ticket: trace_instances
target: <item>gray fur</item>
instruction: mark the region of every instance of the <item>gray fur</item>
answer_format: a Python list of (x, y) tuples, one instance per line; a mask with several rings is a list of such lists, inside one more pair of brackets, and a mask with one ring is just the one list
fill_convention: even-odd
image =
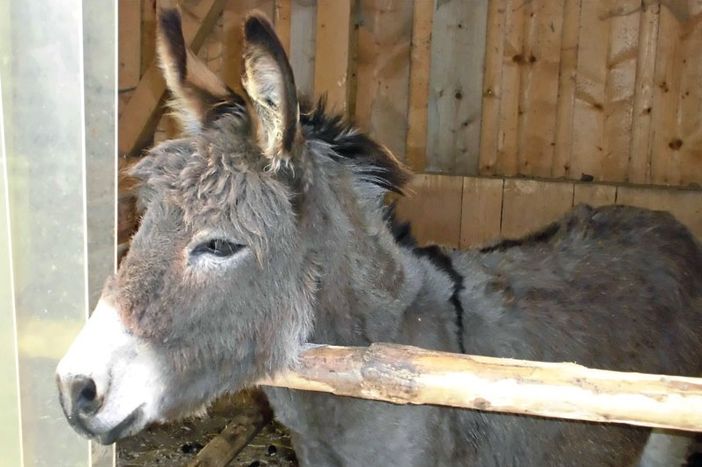
[[(245, 387), (261, 377), (292, 365), (303, 342), (364, 346), (381, 340), (458, 353), (460, 331), (467, 353), (549, 361), (572, 361), (598, 368), (696, 376), (702, 372), (702, 341), (698, 334), (702, 320), (702, 249), (688, 231), (668, 214), (626, 207), (591, 208), (582, 205), (563, 217), (549, 234), (485, 251), (448, 252), (455, 269), (464, 277), (461, 295), (463, 329), (457, 329), (456, 309), (450, 302), (455, 282), (428, 257), (395, 240), (384, 218), (382, 169), (369, 172), (361, 159), (344, 158), (333, 138), (322, 137), (304, 119), (289, 162), (276, 171), (258, 147), (251, 115), (240, 106), (207, 124), (198, 135), (158, 145), (133, 172), (144, 180), (142, 199), (146, 212), (128, 254), (104, 294), (119, 306), (128, 329), (157, 347), (170, 376), (161, 402), (167, 419), (183, 415), (223, 393)], [(649, 430), (434, 407), (410, 407), (282, 389), (266, 389), (278, 418), (291, 429), (302, 466), (598, 465), (634, 465), (645, 443)], [(214, 236), (247, 246), (231, 260), (193, 259), (189, 253), (195, 244)], [(387, 156), (386, 167), (398, 165)]]

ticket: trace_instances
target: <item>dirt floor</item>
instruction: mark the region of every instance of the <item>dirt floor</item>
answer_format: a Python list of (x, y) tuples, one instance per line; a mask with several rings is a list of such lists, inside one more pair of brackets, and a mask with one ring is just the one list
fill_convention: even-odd
[[(257, 410), (270, 419), (271, 413), (264, 396), (259, 392), (249, 391), (216, 402), (209, 411), (209, 416), (150, 428), (139, 435), (118, 443), (117, 467), (175, 467), (184, 466), (196, 458), (197, 453), (224, 429), (236, 415)], [(291, 445), (289, 434), (283, 426), (272, 421), (267, 423), (254, 439), (229, 463), (227, 467), (297, 467), (298, 463)], [(702, 467), (702, 433), (696, 437), (696, 442), (691, 452), (695, 453), (690, 456), (685, 467)]]
[[(261, 411), (266, 412), (265, 401), (261, 402), (260, 394), (244, 393), (218, 402), (210, 409), (208, 417), (183, 421), (167, 425), (151, 427), (136, 437), (130, 438), (118, 443), (118, 450), (117, 467), (174, 467), (183, 466), (195, 459), (196, 454), (224, 429), (232, 418), (243, 411), (258, 407)], [(298, 466), (288, 433), (282, 425), (271, 420), (258, 434), (228, 465), (232, 467), (261, 467), (265, 466), (296, 467)]]

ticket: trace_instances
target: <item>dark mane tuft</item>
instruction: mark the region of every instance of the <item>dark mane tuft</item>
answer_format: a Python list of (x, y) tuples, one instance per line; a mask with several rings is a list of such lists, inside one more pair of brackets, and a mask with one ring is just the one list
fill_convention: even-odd
[(307, 139), (317, 139), (330, 145), (333, 150), (332, 157), (342, 162), (348, 162), (354, 165), (354, 170), (363, 180), (387, 190), (401, 194), (404, 187), (410, 178), (410, 174), (392, 154), (389, 150), (356, 129), (352, 124), (339, 114), (328, 114), (326, 110), (326, 97), (322, 96), (315, 105), (305, 102), (301, 103), (300, 115), (303, 131)]

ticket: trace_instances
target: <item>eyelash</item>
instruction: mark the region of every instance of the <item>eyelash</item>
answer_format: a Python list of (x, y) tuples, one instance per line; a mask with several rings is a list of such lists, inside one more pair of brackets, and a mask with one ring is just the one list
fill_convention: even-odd
[(232, 256), (242, 250), (246, 246), (234, 243), (221, 239), (212, 239), (198, 245), (192, 250), (191, 255), (195, 256), (206, 255), (210, 255), (221, 258), (224, 258)]

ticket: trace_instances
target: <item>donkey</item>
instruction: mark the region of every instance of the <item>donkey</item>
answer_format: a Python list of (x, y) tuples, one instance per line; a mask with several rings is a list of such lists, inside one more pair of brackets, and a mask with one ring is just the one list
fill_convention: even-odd
[[(184, 126), (184, 136), (155, 146), (131, 171), (141, 182), (139, 196), (145, 214), (116, 275), (108, 280), (95, 311), (58, 366), (57, 379), (61, 403), (68, 421), (77, 432), (105, 444), (137, 433), (147, 425), (199, 413), (216, 397), (250, 385), (280, 370), (293, 367), (304, 342), (362, 346), (381, 340), (445, 351), (547, 361), (569, 361), (612, 370), (691, 375), (702, 373), (702, 248), (690, 232), (669, 214), (627, 207), (579, 207), (534, 235), (463, 252), (415, 245), (406, 227), (396, 223), (383, 198), (388, 191), (401, 192), (410, 175), (388, 150), (318, 104), (300, 103), (287, 57), (268, 20), (255, 13), (244, 24), (242, 96), (230, 90), (186, 49), (178, 11), (166, 10), (159, 13), (158, 53), (175, 111)], [(426, 406), (414, 407), (278, 388), (265, 389), (278, 419), (290, 428), (300, 463), (305, 466), (628, 465), (637, 462), (650, 432), (645, 429)]]

